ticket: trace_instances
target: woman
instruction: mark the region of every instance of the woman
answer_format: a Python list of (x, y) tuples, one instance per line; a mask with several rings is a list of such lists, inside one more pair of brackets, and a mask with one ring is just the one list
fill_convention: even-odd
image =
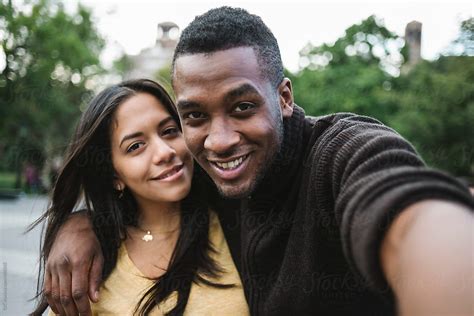
[[(106, 89), (97, 95), (83, 114), (65, 159), (65, 163), (55, 184), (50, 209), (37, 221), (47, 220), (47, 227), (41, 253), (44, 264), (58, 230), (82, 198), (89, 213), (104, 254), (103, 283), (101, 287), (99, 303), (92, 304), (93, 314), (155, 314), (159, 315), (202, 314), (237, 315), (248, 314), (248, 308), (244, 298), (240, 279), (232, 260), (216, 215), (208, 210), (203, 186), (198, 184), (199, 177), (192, 178), (197, 170), (182, 138), (178, 116), (171, 98), (161, 86), (151, 80), (136, 80), (119, 84)], [(41, 314), (50, 302), (55, 313), (71, 315), (78, 314), (75, 309), (65, 310), (42, 293), (42, 302), (32, 314)], [(45, 275), (45, 284), (52, 284), (44, 290), (48, 293), (57, 293), (59, 288), (58, 280)]]

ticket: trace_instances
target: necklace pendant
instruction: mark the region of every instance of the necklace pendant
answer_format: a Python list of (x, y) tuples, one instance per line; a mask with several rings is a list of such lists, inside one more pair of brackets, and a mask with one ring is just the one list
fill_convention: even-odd
[(150, 231), (146, 231), (148, 232), (142, 237), (142, 240), (146, 242), (151, 241), (153, 240), (153, 236), (152, 236)]

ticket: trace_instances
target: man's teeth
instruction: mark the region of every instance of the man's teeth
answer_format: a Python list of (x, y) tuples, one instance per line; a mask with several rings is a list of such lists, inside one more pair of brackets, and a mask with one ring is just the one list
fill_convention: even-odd
[(239, 167), (242, 162), (244, 158), (245, 157), (241, 157), (233, 161), (223, 163), (217, 162), (215, 162), (216, 165), (223, 169), (233, 169)]

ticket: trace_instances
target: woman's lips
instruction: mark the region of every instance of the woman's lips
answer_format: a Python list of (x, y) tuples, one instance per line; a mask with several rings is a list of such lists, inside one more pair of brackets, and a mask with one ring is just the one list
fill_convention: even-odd
[(180, 177), (184, 172), (184, 164), (180, 164), (180, 165), (175, 166), (170, 169), (163, 172), (158, 176), (154, 178), (152, 178), (152, 180), (165, 181), (172, 181)]

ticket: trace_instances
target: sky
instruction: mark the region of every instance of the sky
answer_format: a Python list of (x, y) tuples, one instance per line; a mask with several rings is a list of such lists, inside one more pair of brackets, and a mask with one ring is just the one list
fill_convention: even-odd
[[(233, 1), (166, 1), (84, 0), (79, 0), (82, 4), (93, 9), (94, 15), (99, 31), (107, 39), (107, 47), (102, 56), (103, 62), (108, 65), (123, 52), (130, 54), (137, 54), (143, 49), (154, 45), (157, 33), (157, 24), (166, 21), (172, 21), (182, 29), (193, 20), (195, 16), (203, 13), (211, 8), (226, 5), (246, 8), (249, 12), (259, 15), (274, 33), (279, 43), (284, 64), (290, 71), (297, 71), (299, 67), (299, 51), (309, 42), (315, 45), (331, 42), (344, 35), (344, 30), (373, 14), (384, 20), (386, 27), (399, 35), (403, 35), (406, 24), (414, 20), (422, 22), (422, 57), (431, 60), (436, 58), (458, 34), (460, 21), (474, 15), (474, 2), (420, 1), (373, 1), (369, 2), (345, 1), (278, 1), (247, 0)], [(75, 7), (78, 1), (66, 1), (68, 6)]]

